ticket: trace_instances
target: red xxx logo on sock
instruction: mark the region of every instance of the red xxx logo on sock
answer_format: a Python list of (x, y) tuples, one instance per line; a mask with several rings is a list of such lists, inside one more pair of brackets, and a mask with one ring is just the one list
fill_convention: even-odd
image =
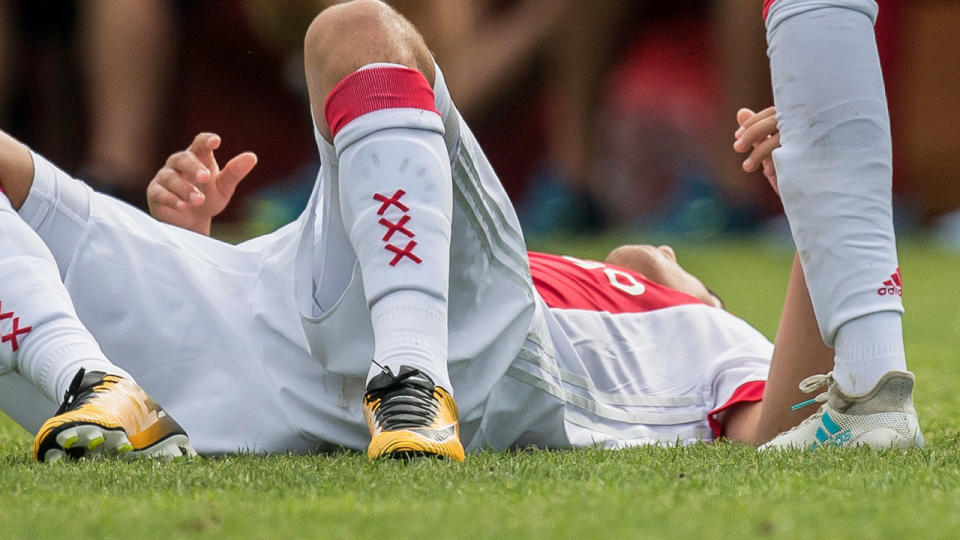
[[(377, 216), (382, 216), (392, 207), (404, 213), (395, 221), (381, 217), (378, 223), (387, 229), (381, 241), (385, 242), (384, 249), (393, 253), (395, 257), (389, 262), (389, 266), (395, 266), (406, 257), (418, 265), (423, 261), (412, 252), (418, 243), (413, 239), (416, 234), (406, 226), (412, 219), (407, 206), (400, 201), (406, 193), (403, 189), (399, 189), (391, 196), (375, 193), (372, 198), (381, 204), (377, 212)], [(396, 235), (401, 239), (400, 234), (410, 239), (403, 247), (390, 243)]]
[(3, 334), (0, 338), (0, 343), (6, 343), (10, 341), (13, 353), (14, 352), (18, 351), (19, 347), (17, 336), (29, 333), (33, 328), (30, 326), (26, 326), (20, 327), (20, 318), (15, 316), (14, 311), (4, 312), (2, 310), (2, 301), (0, 301), (0, 321), (8, 319), (12, 319), (12, 331), (8, 334)]

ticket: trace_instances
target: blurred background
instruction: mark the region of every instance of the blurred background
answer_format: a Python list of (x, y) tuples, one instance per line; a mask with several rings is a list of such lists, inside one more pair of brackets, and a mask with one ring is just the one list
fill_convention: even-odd
[[(445, 74), (455, 102), (472, 127), (518, 209), (529, 238), (616, 231), (641, 232), (661, 238), (702, 241), (733, 233), (760, 233), (789, 242), (778, 202), (760, 174), (745, 174), (731, 146), (737, 107), (760, 109), (772, 104), (760, 0), (397, 0), (390, 3), (420, 28)], [(301, 39), (312, 17), (332, 0), (0, 0), (0, 126), (92, 186), (142, 207), (147, 183), (169, 154), (185, 147), (199, 130), (223, 135), (223, 158), (248, 149), (257, 152), (261, 163), (240, 187), (232, 206), (215, 221), (215, 233), (235, 239), (267, 232), (295, 218), (303, 208), (318, 166), (303, 78)], [(960, 22), (960, 0), (880, 0), (880, 18), (876, 27), (892, 115), (898, 229), (931, 233), (941, 244), (960, 250), (960, 85), (960, 48), (952, 41)]]

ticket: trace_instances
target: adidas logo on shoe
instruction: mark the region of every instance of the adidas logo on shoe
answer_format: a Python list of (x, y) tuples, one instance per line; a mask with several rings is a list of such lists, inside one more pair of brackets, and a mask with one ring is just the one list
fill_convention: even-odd
[(824, 412), (823, 416), (819, 419), (821, 424), (818, 428), (815, 433), (816, 442), (811, 444), (810, 449), (812, 450), (820, 446), (833, 446), (840, 447), (845, 445), (851, 441), (852, 435), (851, 429), (842, 430), (830, 416), (828, 412)]
[(923, 446), (924, 440), (918, 424), (916, 412), (912, 400), (914, 377), (910, 372), (891, 371), (885, 374), (871, 391), (862, 396), (851, 397), (843, 393), (837, 386), (831, 374), (813, 375), (800, 383), (801, 392), (810, 393), (827, 385), (827, 390), (813, 398), (792, 407), (796, 409), (815, 403), (823, 403), (819, 410), (790, 430), (780, 434), (759, 448), (760, 450), (779, 449), (814, 449), (826, 446), (840, 447), (865, 446), (881, 449), (894, 447), (903, 449)]

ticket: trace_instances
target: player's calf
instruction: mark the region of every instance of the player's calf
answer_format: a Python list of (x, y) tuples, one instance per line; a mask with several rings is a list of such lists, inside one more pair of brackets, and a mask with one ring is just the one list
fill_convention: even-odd
[(34, 442), (34, 458), (39, 461), (57, 461), (64, 458), (77, 458), (97, 456), (129, 456), (172, 457), (196, 455), (183, 428), (149, 397), (144, 390), (130, 380), (101, 372), (86, 372), (82, 367), (73, 379), (56, 414), (42, 425)]

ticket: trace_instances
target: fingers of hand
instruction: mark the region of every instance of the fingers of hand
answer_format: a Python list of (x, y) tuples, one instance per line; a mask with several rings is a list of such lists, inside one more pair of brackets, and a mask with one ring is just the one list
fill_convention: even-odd
[(196, 154), (189, 150), (175, 153), (167, 159), (166, 166), (187, 178), (199, 184), (205, 184), (211, 180), (211, 172), (207, 165), (203, 163)]
[(762, 167), (764, 175), (768, 178), (775, 181), (776, 179), (776, 170), (772, 160), (769, 159), (762, 162)]
[(169, 200), (169, 197), (163, 197), (172, 203), (167, 205), (177, 209), (184, 209), (188, 206), (198, 206), (203, 204), (205, 199), (204, 195), (198, 188), (195, 182), (195, 177), (181, 172), (171, 167), (165, 167), (158, 172), (150, 186), (158, 186), (176, 197), (176, 201)]
[(176, 210), (182, 210), (186, 208), (186, 203), (171, 191), (156, 182), (152, 182), (148, 187), (147, 192), (147, 199), (152, 215), (156, 216), (156, 212), (159, 207), (167, 207)]
[(258, 161), (257, 156), (251, 152), (244, 152), (231, 159), (223, 168), (218, 178), (218, 182), (222, 183), (226, 187), (234, 187), (249, 174), (256, 165)]
[(779, 135), (768, 137), (758, 144), (754, 144), (754, 149), (749, 156), (743, 163), (743, 169), (748, 172), (752, 172), (758, 168), (763, 162), (771, 159), (772, 153), (779, 145)]
[(737, 121), (740, 126), (735, 133), (735, 138), (740, 138), (741, 134), (755, 124), (768, 118), (776, 116), (776, 109), (773, 107), (769, 107), (755, 114), (752, 110), (745, 108), (741, 108), (737, 113)]
[(213, 173), (207, 164), (203, 163), (201, 159), (191, 151), (183, 151), (172, 155), (167, 162), (167, 166), (175, 171), (189, 181), (195, 184), (203, 185), (209, 183), (213, 177)]
[(772, 160), (768, 159), (768, 160), (763, 161), (763, 172), (765, 176), (768, 180), (775, 193), (779, 194), (776, 170)]
[(189, 147), (188, 150), (198, 155), (211, 152), (219, 147), (221, 143), (221, 139), (219, 135), (207, 132), (203, 132), (196, 135)]
[(748, 108), (742, 108), (737, 111), (736, 116), (737, 122), (739, 126), (743, 126), (744, 123), (752, 117), (756, 115), (754, 111)]
[(210, 171), (215, 173), (217, 169), (216, 161), (214, 155), (214, 151), (220, 147), (222, 140), (220, 136), (216, 134), (207, 132), (202, 132), (195, 137), (188, 150), (198, 157), (198, 158)]
[(761, 143), (778, 132), (777, 121), (775, 116), (771, 115), (756, 121), (752, 121), (757, 117), (751, 118), (752, 122), (750, 126), (744, 127), (734, 144), (734, 149), (738, 152), (744, 152)]
[(749, 128), (753, 125), (768, 118), (776, 116), (776, 111), (775, 107), (771, 106), (766, 108), (747, 119), (741, 126), (745, 128)]

